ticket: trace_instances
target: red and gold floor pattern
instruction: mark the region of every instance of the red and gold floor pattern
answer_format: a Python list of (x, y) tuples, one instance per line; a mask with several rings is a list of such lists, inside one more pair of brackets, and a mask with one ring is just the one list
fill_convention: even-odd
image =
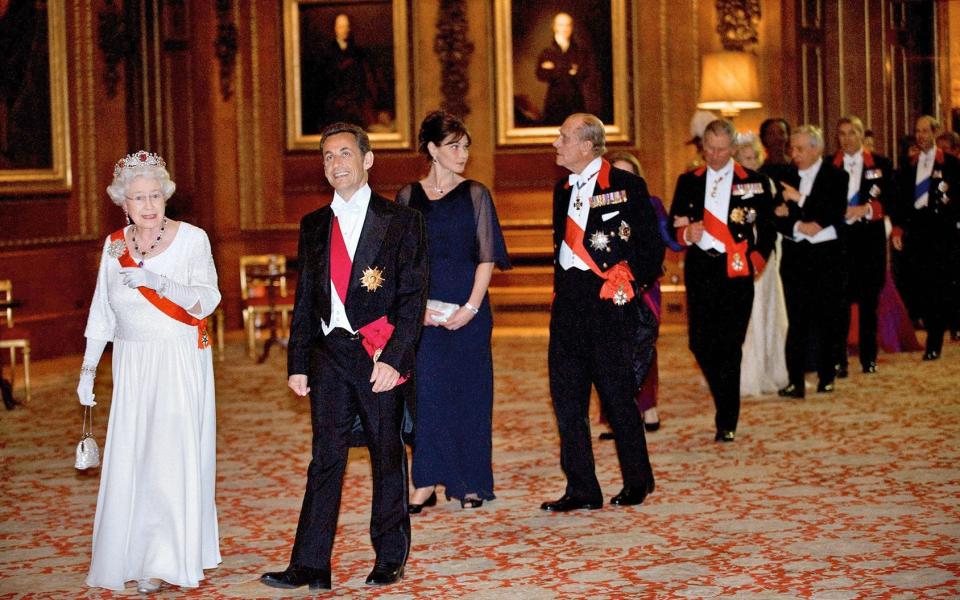
[[(403, 582), (375, 590), (362, 583), (374, 560), (368, 536), (370, 477), (365, 451), (354, 451), (348, 469), (333, 568), (333, 597), (510, 599), (588, 598), (958, 598), (960, 588), (960, 344), (948, 343), (941, 361), (924, 363), (917, 354), (882, 355), (878, 375), (851, 374), (831, 396), (808, 392), (807, 401), (785, 401), (773, 396), (744, 399), (736, 443), (720, 445), (713, 441), (713, 407), (680, 330), (661, 337), (661, 430), (647, 435), (658, 485), (643, 506), (559, 514), (541, 513), (539, 504), (563, 494), (557, 439), (546, 380), (546, 335), (495, 335), (496, 387), (494, 458), (497, 499), (476, 510), (461, 510), (457, 502), (444, 503), (413, 517), (413, 546)], [(228, 346), (226, 360), (217, 363), (219, 448), (218, 503), (224, 561), (195, 591), (165, 587), (159, 597), (246, 598), (307, 597), (306, 589), (286, 592), (259, 585), (259, 573), (285, 567), (298, 515), (310, 445), (308, 405), (285, 390), (284, 357), (275, 354), (264, 366), (250, 363), (238, 342)], [(33, 404), (0, 414), (2, 497), (0, 504), (0, 598), (47, 598), (137, 596), (133, 587), (122, 594), (84, 588), (99, 473), (77, 473), (72, 467), (72, 452), (80, 431), (80, 413), (73, 393), (78, 358), (38, 366)], [(620, 481), (612, 442), (594, 443), (599, 478), (608, 499), (620, 490)], [(102, 443), (108, 401), (98, 405), (98, 440)], [(97, 381), (97, 398), (109, 398), (109, 372)]]

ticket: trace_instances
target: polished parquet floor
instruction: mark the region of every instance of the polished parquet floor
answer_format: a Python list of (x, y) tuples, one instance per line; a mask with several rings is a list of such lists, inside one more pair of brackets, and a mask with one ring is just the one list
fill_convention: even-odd
[[(561, 514), (542, 513), (538, 505), (563, 493), (556, 432), (546, 382), (546, 334), (540, 329), (500, 329), (494, 336), (496, 384), (494, 455), (497, 500), (464, 512), (456, 502), (444, 503), (413, 518), (413, 546), (403, 582), (375, 590), (362, 585), (374, 558), (368, 539), (370, 476), (365, 450), (351, 454), (335, 553), (332, 597), (354, 598), (546, 599), (551, 598), (958, 598), (960, 590), (960, 344), (948, 342), (941, 360), (926, 364), (917, 353), (881, 354), (879, 374), (867, 376), (856, 371), (831, 395), (809, 394), (805, 401), (785, 401), (772, 395), (745, 399), (736, 443), (723, 445), (713, 442), (713, 406), (687, 348), (684, 330), (673, 327), (661, 336), (661, 430), (647, 436), (658, 485), (643, 506)], [(257, 583), (260, 572), (285, 567), (298, 515), (310, 445), (308, 405), (285, 390), (284, 355), (276, 353), (262, 366), (245, 357), (240, 339), (230, 339), (224, 359), (218, 363), (218, 504), (224, 562), (195, 590), (165, 588), (158, 597), (239, 598), (307, 597), (306, 589), (283, 593)], [(33, 403), (0, 413), (0, 598), (49, 598), (137, 596), (133, 587), (120, 594), (84, 588), (99, 473), (75, 472), (72, 453), (82, 427), (74, 391), (79, 357), (36, 362)], [(594, 443), (599, 478), (608, 499), (621, 487), (612, 443)], [(109, 398), (109, 366), (101, 367), (97, 398)], [(102, 445), (109, 400), (98, 404), (97, 434)]]

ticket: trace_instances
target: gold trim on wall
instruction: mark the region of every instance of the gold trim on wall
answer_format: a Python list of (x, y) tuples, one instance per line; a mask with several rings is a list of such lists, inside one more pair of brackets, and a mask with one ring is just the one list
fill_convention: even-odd
[[(321, 4), (320, 0), (284, 0), (283, 4), (286, 125), (286, 145), (288, 150), (319, 150), (320, 134), (305, 135), (302, 126), (300, 34), (300, 5)], [(393, 50), (394, 55), (395, 105), (394, 132), (368, 132), (373, 149), (407, 149), (411, 147), (410, 124), (410, 113), (411, 107), (409, 83), (412, 77), (409, 60), (409, 45), (407, 0), (392, 0)]]
[[(530, 127), (517, 127), (514, 120), (513, 44), (512, 35), (512, 0), (494, 0), (496, 102), (497, 118), (497, 143), (501, 145), (516, 145), (549, 144), (557, 138), (558, 125)], [(607, 142), (621, 142), (630, 141), (629, 103), (629, 73), (627, 67), (627, 16), (625, 0), (611, 0), (611, 24), (613, 103), (613, 122), (605, 124)]]
[(47, 3), (50, 103), (52, 167), (48, 169), (0, 169), (0, 194), (26, 193), (53, 193), (70, 191), (72, 179), (70, 156), (70, 137), (68, 107), (67, 61), (65, 0), (52, 0)]

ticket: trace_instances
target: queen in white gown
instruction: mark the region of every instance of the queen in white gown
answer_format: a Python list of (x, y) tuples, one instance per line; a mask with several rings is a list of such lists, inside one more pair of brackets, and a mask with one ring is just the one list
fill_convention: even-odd
[(156, 591), (163, 582), (184, 587), (197, 587), (206, 570), (221, 563), (215, 500), (215, 395), (211, 352), (202, 321), (221, 301), (208, 237), (201, 228), (164, 218), (164, 206), (174, 188), (161, 157), (141, 151), (119, 161), (108, 193), (134, 223), (109, 237), (105, 243), (86, 329), (87, 345), (78, 393), (82, 404), (93, 405), (93, 376), (106, 342), (112, 342), (113, 390), (94, 525), (92, 557), (86, 583), (90, 586), (123, 591), (126, 582), (136, 581), (140, 592)]
[[(754, 298), (750, 320), (743, 345), (740, 376), (741, 380), (740, 387), (742, 396), (752, 396), (772, 393), (787, 385), (788, 381), (784, 350), (788, 323), (783, 289), (779, 274), (781, 250), (781, 237), (778, 233), (775, 246), (760, 277), (754, 281)], [(748, 134), (739, 136), (735, 145), (735, 159), (748, 168), (756, 170), (762, 160), (762, 149), (756, 136)], [(777, 198), (777, 191), (771, 180), (770, 184), (772, 195)]]

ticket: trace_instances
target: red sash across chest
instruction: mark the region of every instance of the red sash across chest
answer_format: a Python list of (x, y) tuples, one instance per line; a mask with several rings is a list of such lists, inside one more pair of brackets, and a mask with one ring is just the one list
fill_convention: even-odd
[[(169, 300), (160, 296), (155, 290), (139, 286), (138, 291), (154, 306), (169, 317), (187, 325), (198, 327), (198, 348), (202, 349), (209, 346), (209, 339), (207, 330), (206, 319), (199, 319), (190, 314), (183, 308)], [(139, 267), (124, 245), (122, 254), (116, 258), (122, 267)], [(111, 234), (111, 242), (124, 241), (124, 230), (120, 229)]]

